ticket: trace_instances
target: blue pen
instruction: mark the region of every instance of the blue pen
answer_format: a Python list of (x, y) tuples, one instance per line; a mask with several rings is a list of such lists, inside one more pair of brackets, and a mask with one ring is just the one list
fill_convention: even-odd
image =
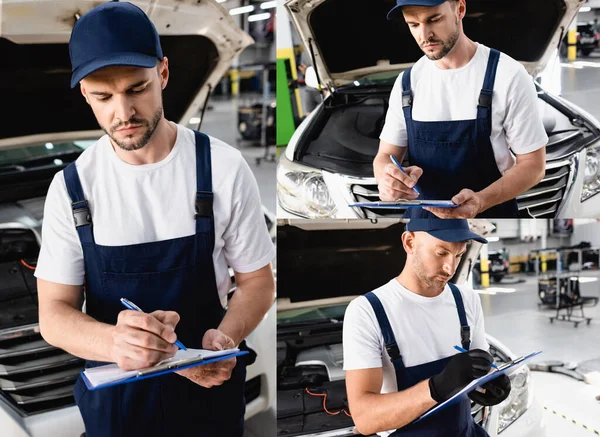
[[(390, 158), (393, 163), (405, 174), (407, 175), (406, 171), (404, 169), (398, 161), (393, 155), (390, 155)], [(415, 183), (415, 185), (413, 188), (414, 191), (419, 195), (420, 195), (420, 192)]]
[[(143, 310), (137, 306), (137, 305), (125, 298), (121, 298), (120, 300), (123, 305), (127, 308), (131, 310), (142, 312), (143, 312)], [(184, 351), (188, 350), (187, 349), (179, 340), (176, 340), (174, 344)]]
[[(464, 352), (462, 353), (469, 352), (463, 348), (458, 346), (454, 346), (455, 349), (460, 352)], [(498, 370), (498, 367), (493, 363), (492, 362), (491, 366), (496, 369)]]

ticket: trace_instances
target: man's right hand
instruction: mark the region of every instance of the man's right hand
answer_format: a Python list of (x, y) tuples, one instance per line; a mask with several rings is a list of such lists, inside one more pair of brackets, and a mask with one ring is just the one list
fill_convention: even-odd
[(406, 174), (401, 171), (396, 165), (391, 162), (385, 165), (381, 174), (377, 179), (380, 199), (383, 201), (394, 201), (401, 199), (413, 200), (418, 198), (418, 195), (413, 188), (423, 173), (423, 171), (420, 167), (414, 166), (405, 167)]
[(494, 358), (486, 351), (480, 349), (476, 349), (465, 353), (461, 353), (453, 356), (440, 374), (432, 377), (429, 381), (429, 386), (431, 397), (438, 402), (443, 402), (451, 397), (475, 379), (479, 378), (489, 373)]
[(150, 314), (129, 310), (119, 312), (117, 323), (113, 331), (113, 341), (111, 352), (112, 359), (123, 370), (133, 370), (152, 366), (160, 361), (174, 356), (178, 348), (174, 343), (177, 338), (174, 330), (180, 318), (176, 312), (170, 311), (156, 311)]

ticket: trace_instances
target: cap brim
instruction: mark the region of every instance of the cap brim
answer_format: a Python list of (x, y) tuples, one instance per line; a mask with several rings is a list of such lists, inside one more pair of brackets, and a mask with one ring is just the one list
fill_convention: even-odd
[(148, 55), (137, 53), (122, 53), (118, 54), (112, 54), (109, 56), (95, 59), (87, 63), (82, 65), (73, 72), (71, 80), (71, 88), (75, 88), (79, 82), (90, 74), (96, 71), (109, 66), (129, 66), (149, 68), (155, 67), (158, 62), (158, 58), (152, 55)]
[(450, 242), (459, 242), (473, 240), (477, 241), (484, 244), (489, 243), (486, 239), (473, 232), (469, 230), (463, 229), (445, 229), (441, 230), (427, 231), (430, 235), (443, 241)]
[(407, 0), (395, 6), (388, 12), (387, 16), (387, 20), (391, 20), (395, 18), (401, 10), (402, 7), (407, 6), (419, 6), (432, 7), (437, 6), (447, 1), (448, 0)]

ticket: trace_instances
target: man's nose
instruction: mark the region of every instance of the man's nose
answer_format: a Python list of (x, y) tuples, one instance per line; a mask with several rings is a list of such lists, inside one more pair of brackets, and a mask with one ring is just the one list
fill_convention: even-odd
[(128, 122), (135, 113), (132, 103), (128, 96), (122, 95), (116, 95), (113, 102), (114, 104), (114, 117), (121, 123)]
[(429, 26), (425, 24), (422, 24), (420, 27), (420, 31), (421, 43), (424, 43), (429, 40), (430, 34), (431, 33), (430, 30)]

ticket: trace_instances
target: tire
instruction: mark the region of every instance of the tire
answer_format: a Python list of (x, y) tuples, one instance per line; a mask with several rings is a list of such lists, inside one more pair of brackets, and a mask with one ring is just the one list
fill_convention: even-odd
[(581, 49), (581, 51), (582, 55), (586, 57), (589, 56), (592, 51), (592, 49)]
[(501, 282), (504, 276), (505, 275), (495, 275), (492, 277), (494, 282), (498, 283)]

